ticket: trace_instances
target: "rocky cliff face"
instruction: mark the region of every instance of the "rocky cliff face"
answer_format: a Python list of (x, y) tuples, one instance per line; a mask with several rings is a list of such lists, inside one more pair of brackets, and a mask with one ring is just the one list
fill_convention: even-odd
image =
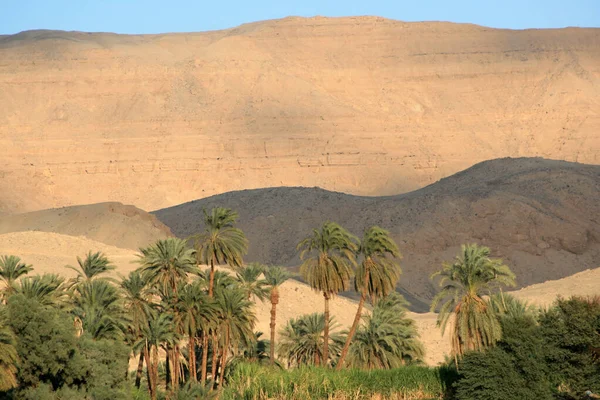
[(294, 18), (256, 23), (217, 32), (134, 36), (71, 32), (33, 31), (0, 38), (0, 213), (105, 201), (120, 201), (151, 210), (231, 190), (275, 186), (314, 186), (361, 195), (388, 195), (419, 188), (482, 160), (506, 156), (538, 156), (597, 164), (600, 160), (600, 29), (574, 29), (513, 31), (444, 23), (409, 23), (368, 17), (360, 18)]

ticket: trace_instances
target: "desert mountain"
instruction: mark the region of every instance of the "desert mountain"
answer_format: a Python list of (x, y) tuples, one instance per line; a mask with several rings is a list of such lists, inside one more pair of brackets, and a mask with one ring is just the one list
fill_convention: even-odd
[(524, 158), (520, 159), (500, 159), (484, 162), (417, 191), (395, 196), (375, 197), (360, 197), (313, 188), (273, 188), (232, 192), (157, 211), (155, 215), (181, 237), (200, 231), (202, 209), (220, 206), (233, 208), (241, 214), (239, 224), (250, 240), (248, 260), (292, 266), (300, 264), (295, 248), (298, 242), (326, 220), (336, 221), (358, 236), (369, 226), (378, 225), (391, 231), (404, 257), (401, 263), (403, 270), (400, 287), (416, 310), (424, 311), (434, 292), (428, 276), (441, 267), (442, 262), (452, 260), (463, 243), (476, 242), (491, 248), (494, 256), (504, 259), (517, 275), (519, 287), (565, 277), (587, 269), (600, 267), (600, 166), (541, 159)]
[[(38, 231), (49, 232), (73, 236), (82, 236), (101, 243), (122, 248), (137, 250), (141, 247), (145, 247), (159, 239), (172, 235), (169, 228), (157, 220), (155, 216), (133, 206), (113, 202), (78, 206), (73, 206), (5, 216), (0, 216), (0, 234), (14, 232)], [(42, 241), (39, 246), (46, 246)]]
[(0, 213), (24, 212), (68, 205), (117, 201), (152, 210), (232, 190), (279, 186), (315, 186), (357, 195), (390, 195), (420, 188), (484, 160), (500, 157), (538, 156), (594, 164), (600, 163), (600, 29), (500, 30), (465, 24), (437, 23), (407, 23), (374, 17), (334, 18), (316, 17), (264, 21), (222, 31), (182, 34), (138, 35), (49, 31), (30, 31), (0, 38), (0, 203)]

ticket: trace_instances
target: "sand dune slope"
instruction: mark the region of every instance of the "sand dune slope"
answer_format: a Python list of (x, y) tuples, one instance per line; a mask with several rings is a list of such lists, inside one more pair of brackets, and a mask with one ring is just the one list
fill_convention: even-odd
[(104, 252), (117, 268), (115, 272), (126, 275), (140, 265), (133, 262), (137, 259), (133, 250), (127, 250), (88, 239), (84, 237), (78, 237), (49, 232), (14, 232), (10, 233), (0, 234), (0, 255), (17, 255), (26, 263), (33, 265), (34, 269), (33, 273), (55, 273), (69, 277), (75, 274), (72, 270), (63, 267), (67, 265), (77, 266), (77, 256), (83, 257), (90, 251), (94, 252), (99, 251)]
[(133, 206), (113, 202), (66, 207), (12, 215), (0, 216), (0, 234), (12, 232), (31, 231), (51, 232), (75, 236), (84, 236), (92, 240), (114, 246), (136, 250), (160, 239), (171, 235), (170, 229), (160, 222), (152, 215)]

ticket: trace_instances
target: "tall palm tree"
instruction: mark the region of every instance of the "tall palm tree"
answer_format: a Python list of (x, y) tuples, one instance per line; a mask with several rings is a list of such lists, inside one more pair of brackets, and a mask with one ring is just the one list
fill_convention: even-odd
[(84, 258), (77, 256), (78, 268), (68, 265), (65, 267), (76, 272), (77, 276), (70, 281), (71, 286), (77, 285), (81, 282), (89, 281), (101, 275), (109, 272), (115, 269), (106, 255), (101, 252), (92, 253), (90, 250)]
[(452, 316), (454, 325), (451, 337), (452, 353), (456, 362), (467, 350), (479, 350), (492, 346), (501, 336), (501, 327), (496, 314), (484, 297), (488, 295), (501, 286), (515, 286), (515, 277), (509, 267), (503, 264), (502, 260), (489, 258), (490, 248), (471, 244), (462, 246), (461, 251), (452, 264), (445, 263), (442, 270), (435, 273), (431, 276), (432, 281), (440, 276), (439, 285), (441, 289), (434, 298), (430, 310), (435, 311), (440, 303), (442, 304), (438, 315), (437, 324), (444, 334), (448, 322)]
[[(290, 319), (280, 332), (280, 342), (278, 346), (278, 355), (288, 361), (288, 366), (297, 365), (315, 365), (328, 364), (323, 353), (325, 336), (325, 317), (323, 313), (314, 313), (301, 316), (295, 319)], [(331, 349), (330, 354), (337, 354), (343, 344), (343, 336), (339, 334), (335, 333), (328, 337)], [(332, 318), (329, 322), (329, 330), (333, 330), (337, 327)]]
[(400, 277), (401, 269), (395, 260), (401, 257), (398, 247), (387, 231), (377, 226), (373, 226), (366, 231), (359, 249), (359, 253), (362, 257), (362, 261), (357, 268), (355, 280), (355, 290), (361, 294), (356, 314), (337, 365), (338, 370), (342, 368), (351, 342), (361, 319), (362, 312), (365, 301), (369, 297), (372, 303), (394, 291)]
[[(187, 248), (187, 241), (177, 238), (167, 238), (156, 242), (147, 248), (140, 249), (139, 260), (142, 272), (151, 284), (157, 287), (167, 309), (172, 310), (178, 298), (178, 287), (188, 279), (188, 274), (196, 275), (199, 271), (196, 264), (195, 251)], [(174, 383), (179, 381), (180, 361), (179, 344), (175, 342), (173, 349), (167, 347), (167, 368), (172, 361), (173, 368), (167, 370), (167, 380)], [(173, 384), (173, 390), (178, 388)]]
[[(131, 271), (127, 278), (122, 277), (120, 285), (123, 298), (123, 307), (129, 315), (128, 334), (129, 343), (134, 343), (140, 339), (143, 327), (148, 323), (148, 317), (151, 311), (151, 302), (152, 290), (139, 270)], [(144, 360), (144, 355), (143, 348), (134, 348), (134, 356), (139, 350), (139, 358), (135, 384), (138, 389), (140, 387)]]
[(238, 214), (232, 210), (227, 208), (216, 207), (211, 210), (210, 214), (204, 210), (204, 217), (205, 231), (192, 237), (197, 254), (198, 263), (210, 266), (209, 296), (213, 296), (215, 265), (228, 265), (235, 269), (241, 269), (243, 262), (243, 257), (246, 253), (248, 248), (248, 242), (242, 230), (234, 226), (238, 218)]
[(355, 254), (358, 249), (357, 239), (338, 224), (331, 222), (326, 222), (319, 230), (315, 229), (312, 233), (298, 244), (296, 249), (300, 251), (300, 257), (303, 262), (300, 268), (301, 275), (314, 290), (322, 291), (324, 298), (324, 315), (325, 319), (323, 348), (323, 358), (325, 363), (329, 362), (328, 351), (329, 322), (330, 318), (329, 303), (330, 298), (340, 292), (348, 289), (349, 280), (352, 275), (352, 268), (355, 264)]
[[(226, 264), (235, 269), (240, 269), (243, 264), (243, 257), (246, 253), (248, 248), (248, 241), (242, 231), (234, 226), (238, 218), (238, 214), (232, 210), (227, 208), (216, 207), (211, 210), (210, 214), (203, 210), (205, 230), (202, 233), (192, 236), (198, 264), (210, 265), (210, 272), (208, 288), (209, 297), (213, 297), (215, 270), (215, 265), (222, 265)], [(206, 379), (207, 357), (208, 351), (203, 351), (202, 365), (201, 370), (201, 379), (203, 383)], [(208, 349), (208, 334), (203, 334), (203, 348)]]
[(158, 372), (159, 356), (159, 349), (166, 344), (171, 343), (178, 338), (173, 326), (173, 315), (167, 312), (159, 313), (153, 312), (149, 315), (148, 322), (142, 329), (142, 335), (139, 341), (141, 342), (147, 366), (148, 382), (148, 388), (152, 400), (156, 400), (157, 396), (157, 388), (159, 376)]
[(418, 339), (418, 334), (414, 320), (406, 318), (406, 302), (400, 294), (393, 293), (376, 304), (372, 314), (363, 317), (364, 324), (358, 329), (355, 339), (350, 348), (349, 363), (352, 367), (366, 369), (389, 369), (399, 367), (407, 362), (417, 361), (423, 358), (424, 352), (423, 346)]
[(187, 248), (186, 241), (178, 238), (169, 238), (159, 240), (154, 244), (146, 248), (140, 249), (140, 254), (138, 254), (138, 261), (141, 265), (141, 273), (145, 275), (151, 285), (155, 285), (160, 291), (162, 296), (176, 296), (178, 287), (180, 283), (187, 280), (189, 274), (197, 274), (198, 272), (194, 255), (194, 250)]
[(234, 343), (236, 348), (239, 344), (247, 348), (253, 342), (255, 338), (253, 330), (256, 322), (256, 318), (252, 308), (252, 304), (246, 297), (246, 293), (239, 289), (232, 289), (228, 290), (218, 290), (215, 294), (216, 305), (219, 318), (219, 328), (223, 336), (222, 344), (221, 375), (218, 384), (219, 389), (223, 387), (223, 376), (226, 366), (231, 344)]
[(270, 318), (270, 361), (272, 365), (275, 363), (275, 344), (276, 322), (276, 308), (279, 301), (279, 288), (283, 283), (289, 279), (290, 275), (288, 271), (282, 267), (278, 266), (271, 266), (265, 270), (264, 274), (266, 283), (270, 286), (270, 291), (271, 311)]
[(12, 255), (4, 255), (0, 257), (0, 281), (4, 282), (3, 299), (4, 301), (10, 294), (14, 292), (14, 285), (17, 279), (33, 270), (33, 266), (23, 263), (19, 257)]
[(270, 291), (267, 282), (263, 279), (261, 279), (261, 275), (265, 272), (266, 266), (256, 263), (251, 263), (242, 270), (236, 273), (237, 286), (246, 293), (249, 301), (253, 297), (263, 302), (267, 297)]
[(43, 274), (22, 278), (15, 286), (15, 292), (24, 295), (24, 297), (38, 301), (41, 305), (57, 306), (63, 304), (66, 294), (64, 283), (64, 278), (55, 274)]
[(11, 330), (0, 321), (0, 392), (5, 391), (17, 386), (17, 378), (16, 380), (17, 368), (16, 364), (18, 358), (14, 336)]
[(179, 290), (179, 294), (177, 302), (175, 305), (175, 324), (179, 326), (181, 331), (188, 337), (188, 366), (190, 378), (193, 382), (197, 382), (196, 353), (196, 337), (199, 330), (207, 330), (209, 326), (214, 325), (216, 320), (216, 308), (213, 300), (207, 296), (199, 282), (185, 284)]
[(127, 322), (127, 315), (124, 310), (121, 296), (116, 287), (104, 280), (90, 280), (81, 282), (77, 285), (72, 293), (73, 309), (73, 313), (81, 323), (81, 333), (86, 332), (94, 339), (109, 339), (114, 340), (122, 337), (126, 330)]

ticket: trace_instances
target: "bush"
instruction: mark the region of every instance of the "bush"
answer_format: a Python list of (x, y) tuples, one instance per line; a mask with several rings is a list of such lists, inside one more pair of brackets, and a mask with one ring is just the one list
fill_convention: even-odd
[(596, 359), (592, 349), (600, 347), (600, 298), (587, 299), (574, 297), (570, 299), (558, 299), (554, 306), (540, 316), (541, 331), (546, 343), (546, 356), (552, 382), (564, 399), (579, 399), (586, 390), (600, 392), (600, 362)]
[(460, 400), (535, 400), (552, 398), (551, 384), (548, 378), (548, 369), (546, 365), (544, 349), (545, 344), (539, 327), (533, 318), (526, 316), (522, 317), (505, 317), (500, 320), (503, 331), (503, 337), (496, 347), (484, 352), (472, 352), (465, 354), (459, 365), (459, 378), (456, 384), (456, 398)]

